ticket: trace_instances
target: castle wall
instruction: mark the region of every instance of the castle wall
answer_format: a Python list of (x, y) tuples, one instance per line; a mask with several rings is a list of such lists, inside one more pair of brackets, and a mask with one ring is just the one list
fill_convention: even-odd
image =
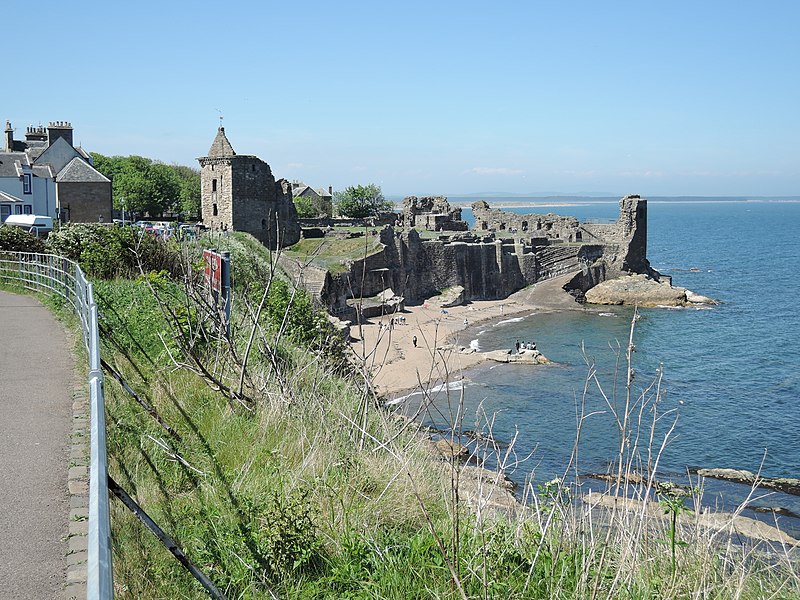
[(526, 214), (522, 215), (497, 209), (491, 209), (486, 201), (478, 201), (471, 205), (475, 220), (474, 231), (492, 231), (498, 234), (502, 232), (514, 232), (532, 237), (562, 240), (566, 242), (581, 241), (579, 222), (576, 217), (556, 215), (552, 213), (544, 214)]
[(214, 230), (247, 232), (271, 249), (292, 245), (300, 240), (300, 228), (291, 193), (291, 185), (284, 180), (276, 181), (268, 164), (254, 155), (236, 155), (224, 134), (224, 128), (220, 128), (208, 156), (198, 159), (201, 166), (201, 210), (203, 223)]
[(231, 181), (231, 158), (206, 158), (201, 161), (201, 213), (203, 224), (213, 230), (224, 230), (233, 229), (233, 211)]
[[(401, 234), (388, 227), (381, 231), (382, 251), (353, 263), (349, 271), (336, 276), (326, 290), (323, 300), (328, 306), (343, 306), (344, 298), (371, 297), (390, 287), (410, 304), (420, 302), (446, 288), (462, 285), (466, 300), (505, 298), (512, 293), (543, 279), (570, 272), (578, 272), (567, 288), (584, 291), (605, 280), (627, 272), (640, 272), (654, 274), (646, 257), (646, 202), (636, 197), (625, 197), (620, 204), (620, 217), (615, 224), (578, 224), (576, 219), (567, 217), (543, 220), (554, 225), (541, 231), (574, 235), (579, 232), (583, 239), (592, 242), (579, 245), (559, 243), (560, 237), (539, 245), (508, 240), (478, 241), (422, 240), (415, 229)], [(518, 215), (521, 224), (529, 215)]]

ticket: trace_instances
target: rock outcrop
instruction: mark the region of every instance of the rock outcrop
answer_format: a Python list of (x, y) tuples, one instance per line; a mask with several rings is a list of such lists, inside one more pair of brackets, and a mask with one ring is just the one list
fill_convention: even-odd
[(749, 471), (744, 470), (725, 468), (702, 468), (695, 471), (698, 475), (737, 483), (780, 491), (788, 494), (800, 496), (800, 479), (792, 478), (770, 478), (759, 476)]
[[(734, 514), (704, 510), (698, 514), (687, 512), (683, 512), (678, 515), (678, 522), (682, 525), (689, 527), (701, 527), (717, 531), (723, 531), (739, 537), (776, 542), (790, 546), (800, 545), (799, 541), (778, 529), (763, 522)], [(594, 509), (600, 508), (617, 511), (622, 510), (645, 516), (650, 519), (657, 520), (666, 520), (663, 507), (660, 503), (653, 501), (642, 502), (638, 500), (595, 492), (591, 492), (582, 497), (582, 501)]]
[(510, 349), (502, 349), (484, 352), (481, 352), (471, 347), (463, 346), (458, 346), (451, 344), (446, 344), (436, 348), (441, 351), (448, 351), (457, 352), (461, 354), (473, 354), (480, 357), (484, 360), (505, 363), (529, 364), (541, 365), (552, 363), (539, 350), (521, 349), (517, 352)]
[(588, 303), (606, 305), (637, 305), (641, 307), (672, 306), (684, 306), (710, 304), (717, 304), (714, 300), (694, 293), (684, 288), (671, 286), (668, 282), (659, 281), (644, 274), (625, 275), (609, 280), (600, 283), (585, 292), (585, 298)]

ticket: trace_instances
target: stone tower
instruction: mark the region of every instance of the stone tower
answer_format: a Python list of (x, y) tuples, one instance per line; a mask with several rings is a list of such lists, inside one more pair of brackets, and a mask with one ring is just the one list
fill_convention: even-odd
[(254, 155), (237, 155), (227, 138), (223, 126), (219, 128), (207, 156), (198, 158), (201, 168), (201, 207), (203, 223), (213, 230), (240, 231), (250, 233), (270, 249), (275, 249), (295, 244), (300, 239), (300, 229), (291, 193), (291, 185), (285, 180), (276, 181), (268, 164)]

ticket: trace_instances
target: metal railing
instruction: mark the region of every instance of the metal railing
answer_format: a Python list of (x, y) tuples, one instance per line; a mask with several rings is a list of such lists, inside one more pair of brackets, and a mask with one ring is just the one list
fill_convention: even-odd
[(106, 445), (104, 394), (104, 381), (100, 358), (98, 312), (92, 285), (75, 262), (55, 255), (19, 252), (0, 252), (0, 283), (19, 285), (27, 289), (60, 297), (68, 303), (81, 321), (83, 336), (89, 359), (88, 381), (90, 397), (90, 443), (89, 512), (87, 550), (87, 600), (104, 600), (113, 598), (113, 584)]

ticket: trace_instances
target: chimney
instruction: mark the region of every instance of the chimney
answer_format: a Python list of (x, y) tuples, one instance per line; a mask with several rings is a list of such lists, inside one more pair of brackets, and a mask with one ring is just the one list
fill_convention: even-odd
[(328, 191), (329, 195), (333, 196), (332, 195), (332, 187), (330, 184), (328, 187)]
[(46, 141), (47, 137), (45, 128), (41, 126), (28, 126), (26, 132), (25, 138), (26, 142), (31, 142)]
[(71, 124), (65, 121), (57, 121), (55, 122), (50, 122), (47, 131), (47, 136), (48, 146), (52, 145), (58, 138), (64, 138), (66, 142), (68, 142), (70, 146), (73, 146), (73, 132)]
[(5, 152), (13, 152), (14, 146), (13, 130), (11, 124), (8, 119), (6, 123), (5, 134)]

